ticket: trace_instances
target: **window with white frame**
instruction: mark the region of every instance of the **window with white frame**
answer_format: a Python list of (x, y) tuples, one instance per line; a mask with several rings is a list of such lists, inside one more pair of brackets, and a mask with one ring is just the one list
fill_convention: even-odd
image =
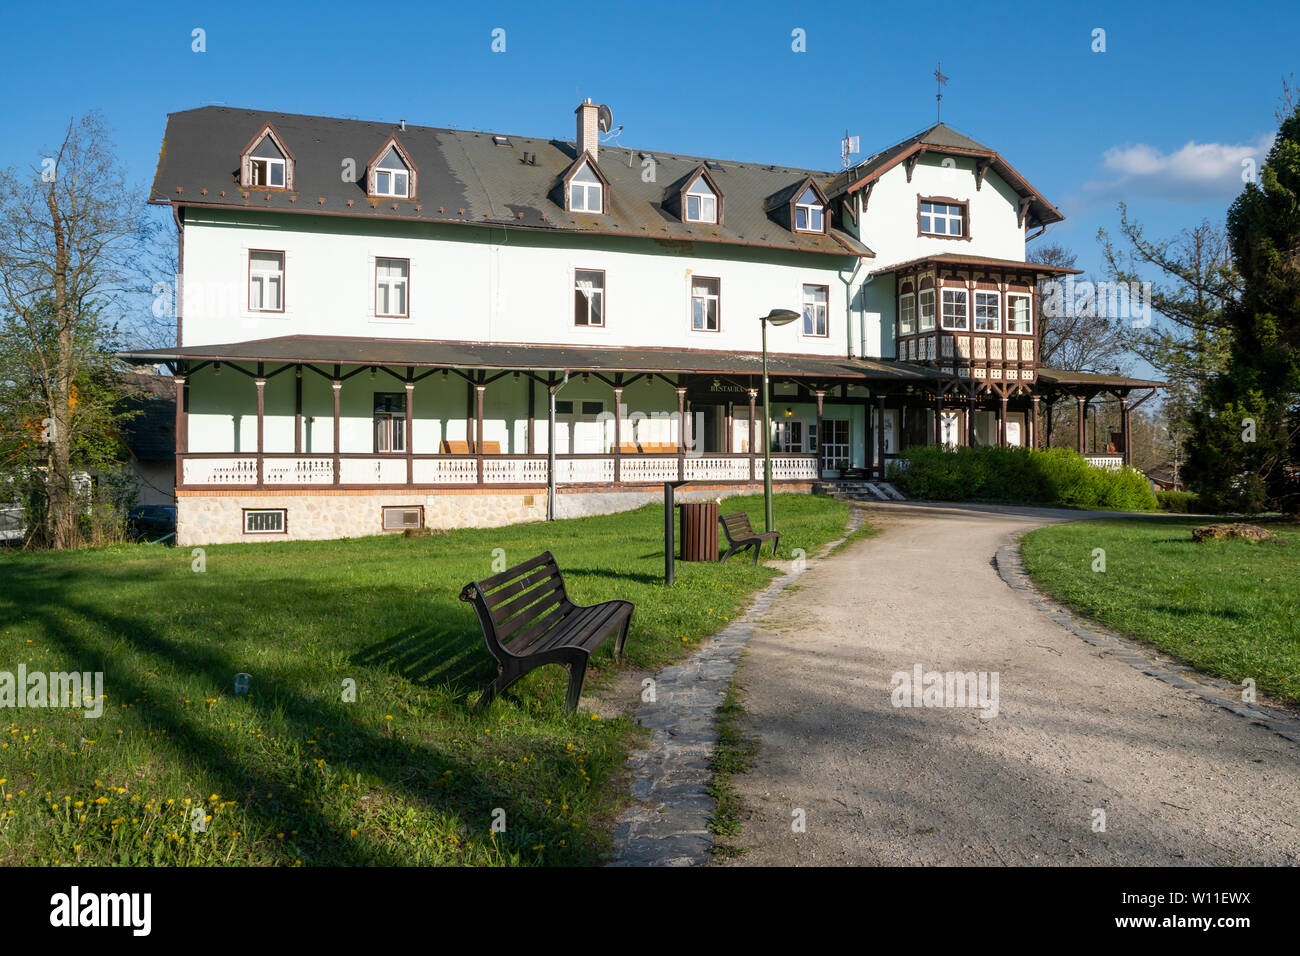
[(398, 198), (410, 198), (410, 171), (395, 147), (390, 147), (378, 164), (374, 176), (374, 195)]
[(1012, 333), (1027, 334), (1032, 333), (1031, 306), (1031, 299), (1029, 295), (1015, 294), (1007, 294), (1008, 306), (1007, 331)]
[(921, 200), (920, 205), (919, 227), (921, 234), (963, 238), (965, 233), (966, 208), (964, 204), (939, 202), (931, 200)]
[(720, 279), (711, 277), (693, 276), (691, 280), (692, 330), (699, 331), (718, 331), (720, 319)]
[(288, 184), (288, 159), (269, 132), (266, 132), (249, 154), (247, 185), (259, 188), (285, 189)]
[(286, 180), (286, 163), (284, 159), (266, 158), (252, 158), (250, 162), (250, 185), (257, 187), (284, 188)]
[(686, 220), (691, 222), (708, 223), (717, 223), (717, 196), (703, 176), (699, 176), (686, 193)]
[(824, 233), (824, 208), (815, 190), (810, 185), (798, 199), (795, 206), (795, 227), (796, 231)]
[(584, 163), (570, 180), (569, 193), (569, 209), (573, 212), (601, 213), (603, 209), (602, 184), (588, 163)]
[(245, 509), (243, 513), (243, 533), (248, 534), (281, 534), (286, 533), (286, 509)]
[(284, 308), (284, 253), (280, 251), (249, 250), (249, 311), (281, 312)]
[(589, 327), (603, 327), (604, 321), (605, 272), (598, 270), (587, 270), (577, 269), (575, 273), (574, 308), (574, 320), (576, 326)]
[(963, 289), (943, 289), (942, 294), (942, 328), (952, 330), (966, 330), (969, 326), (969, 307), (967, 291)]
[(1001, 327), (1000, 316), (1000, 293), (991, 291), (976, 291), (974, 298), (974, 331), (999, 332)]
[(899, 335), (911, 335), (915, 331), (916, 311), (916, 302), (914, 294), (906, 293), (900, 297), (899, 314)]
[(933, 330), (935, 326), (935, 291), (931, 289), (922, 289), (919, 293), (919, 330), (924, 331)]
[(824, 337), (828, 335), (828, 299), (829, 287), (824, 285), (814, 285), (804, 284), (803, 289), (803, 335), (808, 336)]
[(379, 453), (404, 453), (406, 446), (405, 438), (406, 426), (406, 393), (387, 393), (375, 392), (374, 397), (374, 452)]
[(376, 258), (376, 298), (375, 311), (377, 317), (408, 317), (409, 267), (409, 260), (392, 258)]

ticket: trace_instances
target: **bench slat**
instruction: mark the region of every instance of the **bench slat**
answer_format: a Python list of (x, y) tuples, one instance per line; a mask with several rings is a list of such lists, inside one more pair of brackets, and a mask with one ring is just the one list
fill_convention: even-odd
[(549, 604), (564, 598), (563, 580), (558, 573), (551, 572), (546, 574), (534, 582), (518, 592), (502, 603), (490, 608), (493, 622), (499, 625), (504, 621), (539, 601), (543, 601), (550, 595), (556, 595)]
[(550, 550), (539, 555), (511, 568), (477, 582), (478, 589), (484, 593), (495, 590), (499, 586), (506, 582), (519, 577), (543, 564), (556, 565)]
[(507, 622), (505, 634), (498, 630), (498, 639), (503, 642), (520, 627), (527, 625), (524, 629), (503, 645), (506, 651), (517, 656), (524, 656), (531, 651), (532, 644), (566, 616), (569, 609), (566, 605), (556, 603), (547, 614), (530, 622)]

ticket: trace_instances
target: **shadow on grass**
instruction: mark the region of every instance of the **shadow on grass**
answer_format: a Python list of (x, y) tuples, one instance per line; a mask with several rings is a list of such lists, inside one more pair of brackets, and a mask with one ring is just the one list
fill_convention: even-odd
[[(150, 745), (171, 748), (178, 767), (191, 764), (208, 776), (217, 793), (238, 797), (239, 809), (266, 833), (297, 829), (296, 843), (271, 852), (283, 864), (299, 858), (306, 865), (399, 864), (410, 860), (384, 842), (348, 836), (348, 826), (302, 796), (314, 792), (313, 763), (304, 756), (296, 764), (260, 769), (228, 751), (229, 743), (204, 724), (208, 715), (185, 713), (165, 676), (151, 682), (144, 675), (171, 671), (205, 681), (204, 694), (253, 711), (253, 721), (283, 722), (294, 739), (319, 739), (319, 754), (337, 771), (370, 775), (393, 794), (436, 815), (487, 820), (494, 807), (504, 808), (512, 824), (496, 841), (503, 852), (529, 859), (529, 843), (578, 842), (579, 831), (516, 800), (505, 774), (494, 774), (489, 756), (479, 764), (452, 756), (428, 742), (394, 736), (389, 726), (367, 727), (338, 698), (339, 681), (318, 673), (315, 681), (292, 666), (261, 668), (254, 674), (256, 693), (230, 699), (233, 676), (251, 666), (212, 645), (180, 644), (142, 616), (77, 601), (70, 595), (64, 575), (50, 575), (45, 568), (9, 568), (7, 585), (22, 596), (21, 613), (39, 627), (81, 670), (103, 671), (108, 705), (131, 704), (119, 717), (141, 729), (166, 729)], [(481, 670), (461, 630), (438, 633), (429, 647), (414, 628), (367, 648), (357, 659), (364, 667), (401, 661), (400, 669), (435, 675), (437, 680), (464, 679)], [(276, 601), (325, 608), (338, 599), (337, 592), (281, 581), (276, 590)], [(594, 862), (599, 850), (589, 845), (572, 847), (574, 862)], [(444, 717), (454, 721), (464, 705), (443, 703)], [(233, 601), (237, 585), (217, 585), (227, 601)], [(557, 745), (554, 754), (537, 753), (540, 759), (565, 759)], [(74, 626), (69, 616), (76, 614), (88, 627)], [(232, 648), (244, 659), (249, 647)]]

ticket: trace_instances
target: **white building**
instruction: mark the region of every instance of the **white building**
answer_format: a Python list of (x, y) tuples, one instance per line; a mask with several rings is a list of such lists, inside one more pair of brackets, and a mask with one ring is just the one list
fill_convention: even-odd
[(180, 544), (360, 535), (404, 528), (498, 524), (546, 517), (553, 433), (556, 516), (631, 508), (654, 498), (665, 480), (688, 480), (691, 495), (762, 485), (760, 317), (777, 308), (801, 313), (796, 323), (770, 330), (773, 479), (787, 491), (846, 474), (877, 474), (909, 442), (1032, 444), (1040, 394), (1126, 394), (1143, 383), (1039, 369), (1033, 291), (1038, 280), (1068, 270), (1026, 263), (1025, 243), (1062, 215), (996, 153), (940, 124), (840, 174), (601, 146), (598, 105), (579, 104), (575, 142), (209, 107), (170, 115), (151, 198), (173, 207), (179, 231), (178, 348), (129, 353), (132, 361), (169, 365), (178, 381), (176, 488)]

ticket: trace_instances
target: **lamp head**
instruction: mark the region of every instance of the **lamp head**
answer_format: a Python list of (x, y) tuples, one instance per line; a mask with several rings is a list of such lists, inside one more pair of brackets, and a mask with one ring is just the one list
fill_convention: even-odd
[(786, 309), (772, 309), (767, 316), (760, 317), (760, 321), (776, 326), (784, 326), (794, 321), (799, 318), (799, 313)]

